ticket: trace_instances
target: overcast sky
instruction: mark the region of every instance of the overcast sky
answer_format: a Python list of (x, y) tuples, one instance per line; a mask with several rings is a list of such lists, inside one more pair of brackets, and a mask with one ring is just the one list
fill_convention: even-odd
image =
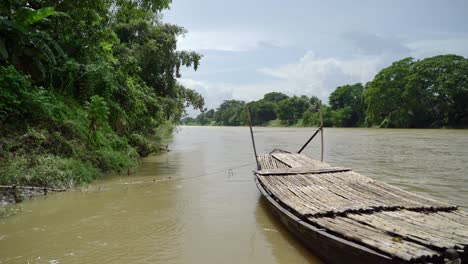
[(173, 0), (170, 10), (164, 12), (163, 21), (181, 25), (189, 32), (179, 40), (178, 49), (196, 51), (204, 55), (198, 71), (183, 70), (180, 82), (187, 87), (198, 90), (205, 98), (207, 108), (214, 108), (224, 100), (235, 99), (248, 101), (260, 99), (266, 92), (277, 91), (292, 95), (314, 95), (326, 101), (330, 93), (339, 85), (370, 81), (377, 72), (394, 61), (407, 57), (423, 58), (441, 54), (455, 54), (468, 57), (468, 0), (442, 0), (438, 1), (420, 0), (357, 1), (271, 0)]

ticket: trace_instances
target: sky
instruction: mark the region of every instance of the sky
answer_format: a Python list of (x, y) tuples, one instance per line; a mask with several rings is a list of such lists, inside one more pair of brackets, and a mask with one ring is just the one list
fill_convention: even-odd
[[(389, 1), (375, 0), (349, 1), (281, 0), (241, 0), (231, 1), (209, 0), (173, 0), (171, 8), (163, 12), (163, 21), (183, 26), (188, 32), (178, 40), (178, 50), (195, 50), (203, 55), (199, 70), (184, 69), (179, 82), (188, 88), (194, 89), (203, 95), (207, 109), (215, 108), (225, 100), (234, 99), (248, 101), (261, 99), (265, 93), (275, 91), (291, 95), (315, 95), (327, 103), (329, 94), (338, 86), (360, 82), (365, 83), (373, 79), (374, 75), (395, 61), (408, 57), (419, 59), (442, 54), (455, 54), (468, 57), (468, 0), (393, 0)], [(190, 115), (196, 115), (198, 111), (188, 110)]]

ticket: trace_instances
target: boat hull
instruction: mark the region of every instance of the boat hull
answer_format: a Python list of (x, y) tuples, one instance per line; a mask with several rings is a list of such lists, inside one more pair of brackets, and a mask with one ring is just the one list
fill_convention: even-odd
[(405, 263), (387, 256), (368, 248), (350, 241), (334, 235), (322, 229), (320, 229), (305, 222), (293, 214), (284, 206), (279, 203), (274, 199), (260, 182), (255, 175), (255, 180), (257, 187), (265, 198), (275, 214), (285, 227), (307, 247), (320, 258), (327, 263), (349, 263), (353, 264), (372, 263)]

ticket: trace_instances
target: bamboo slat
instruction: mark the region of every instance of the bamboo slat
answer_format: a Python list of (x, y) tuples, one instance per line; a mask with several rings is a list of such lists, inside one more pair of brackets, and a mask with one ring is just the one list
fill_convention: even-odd
[(454, 221), (448, 221), (437, 216), (437, 213), (423, 213), (404, 210), (403, 211), (385, 212), (381, 212), (370, 214), (349, 214), (348, 218), (364, 223), (378, 229), (407, 239), (412, 240), (431, 247), (436, 247), (442, 250), (449, 248), (457, 248), (461, 249), (468, 244), (468, 229)]
[(352, 170), (348, 168), (335, 167), (331, 167), (320, 169), (315, 169), (308, 167), (296, 167), (294, 168), (290, 168), (268, 169), (264, 169), (256, 171), (257, 174), (262, 175), (281, 175), (302, 174), (316, 174), (327, 173), (344, 172)]
[(295, 153), (272, 153), (271, 155), (276, 159), (286, 164), (290, 167), (306, 167), (319, 168), (323, 168), (330, 167), (328, 164), (318, 161), (311, 159), (308, 157), (304, 155)]
[[(294, 207), (295, 200), (299, 202), (306, 201), (312, 204), (324, 204), (318, 212), (318, 207), (304, 214), (311, 215), (320, 214), (325, 215), (352, 212), (375, 211), (403, 208), (414, 210), (439, 209), (455, 209), (455, 206), (450, 205), (417, 195), (413, 194), (387, 184), (375, 181), (352, 171), (340, 171), (326, 164), (312, 160), (303, 154), (275, 153), (270, 155), (260, 155), (260, 161), (262, 170), (258, 171), (260, 181), (263, 182), (266, 175), (276, 174), (281, 176), (269, 181), (270, 185), (278, 185), (276, 189), (286, 188), (288, 192), (273, 193), (281, 200), (287, 200), (290, 207)], [(309, 170), (313, 173), (303, 174)], [(313, 166), (304, 166), (311, 163)]]
[(276, 159), (272, 156), (268, 154), (261, 154), (258, 156), (259, 164), (261, 169), (274, 169), (285, 168), (289, 168), (289, 166), (282, 162)]
[(325, 217), (320, 218), (310, 218), (311, 221), (348, 239), (360, 243), (362, 243), (393, 256), (397, 257), (406, 261), (414, 261), (419, 259), (432, 258), (436, 258), (440, 256), (440, 252), (435, 251), (426, 247), (410, 241), (404, 240), (397, 236), (393, 236), (383, 231), (345, 217), (337, 217), (333, 218)]

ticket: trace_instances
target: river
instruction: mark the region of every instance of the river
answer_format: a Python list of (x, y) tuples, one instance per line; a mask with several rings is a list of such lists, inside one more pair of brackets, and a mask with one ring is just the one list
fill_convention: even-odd
[[(134, 175), (109, 175), (95, 182), (84, 190), (59, 193), (9, 206), (10, 217), (0, 218), (0, 263), (322, 263), (289, 234), (273, 216), (254, 184), (252, 171), (255, 167), (248, 127), (182, 127), (169, 143), (170, 152), (144, 159)], [(325, 161), (334, 166), (350, 167), (363, 174), (413, 192), (468, 208), (468, 130), (345, 129), (325, 128)], [(268, 152), (275, 147), (296, 152), (313, 132), (313, 128), (255, 128), (258, 152)], [(318, 136), (303, 153), (319, 159), (320, 146)]]

